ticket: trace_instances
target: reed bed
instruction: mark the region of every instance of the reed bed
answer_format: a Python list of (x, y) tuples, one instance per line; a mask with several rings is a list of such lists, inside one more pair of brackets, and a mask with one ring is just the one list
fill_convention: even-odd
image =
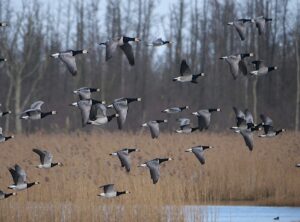
[[(189, 135), (182, 135), (162, 133), (158, 140), (153, 140), (147, 133), (139, 133), (105, 132), (101, 130), (89, 134), (80, 132), (68, 134), (51, 134), (37, 133), (29, 136), (17, 135), (15, 139), (1, 144), (0, 189), (7, 191), (6, 187), (13, 182), (7, 168), (17, 163), (27, 171), (29, 181), (38, 181), (42, 184), (33, 187), (26, 191), (19, 192), (17, 196), (0, 201), (0, 221), (135, 221), (184, 221), (181, 205), (188, 205), (238, 203), (269, 205), (300, 205), (300, 169), (295, 167), (295, 163), (300, 161), (300, 143), (299, 134), (291, 133), (286, 133), (271, 139), (255, 138), (255, 145), (252, 153), (247, 149), (241, 136), (237, 134), (223, 133), (197, 133)], [(156, 157), (173, 157), (174, 160), (161, 165), (161, 177), (157, 185), (153, 185), (148, 170), (136, 167), (139, 164)], [(63, 162), (64, 166), (46, 170), (41, 170), (34, 167), (40, 162), (38, 156), (32, 152), (32, 148), (42, 148), (51, 151), (54, 156), (54, 161)], [(118, 158), (109, 156), (109, 153), (125, 147), (138, 147), (142, 152), (131, 153), (132, 167), (130, 174), (121, 168)], [(97, 196), (100, 191), (99, 186), (108, 183), (114, 183), (117, 190), (130, 190), (130, 194), (111, 199), (104, 199)], [(187, 148), (201, 144), (215, 146), (205, 152), (206, 164), (201, 166), (193, 154), (183, 152)], [(203, 214), (198, 217), (203, 218)]]

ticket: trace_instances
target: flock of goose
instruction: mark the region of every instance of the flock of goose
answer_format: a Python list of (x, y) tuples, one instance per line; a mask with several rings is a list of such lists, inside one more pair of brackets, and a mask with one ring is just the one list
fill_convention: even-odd
[[(97, 88), (83, 87), (72, 92), (78, 96), (79, 100), (71, 104), (79, 109), (81, 113), (82, 126), (91, 125), (101, 126), (107, 124), (115, 118), (117, 119), (118, 129), (123, 129), (129, 109), (129, 104), (133, 102), (139, 102), (142, 98), (127, 98), (127, 97), (115, 99), (111, 104), (106, 105), (104, 101), (98, 101), (92, 98), (92, 93), (101, 91)], [(242, 135), (246, 145), (251, 152), (254, 146), (253, 140), (253, 132), (263, 128), (264, 134), (259, 135), (259, 137), (274, 137), (285, 130), (274, 128), (272, 119), (264, 114), (260, 115), (261, 119), (260, 123), (256, 124), (250, 111), (247, 108), (244, 112), (233, 106), (236, 118), (236, 126), (230, 127), (234, 132)], [(245, 59), (255, 55), (252, 53), (240, 53), (235, 55), (224, 56), (219, 59), (225, 60), (228, 64), (233, 78), (237, 79), (240, 74), (255, 76), (263, 76), (278, 67), (268, 67), (264, 65), (262, 60), (255, 60), (251, 62), (256, 66), (254, 70), (249, 72)], [(221, 108), (210, 108), (191, 112), (196, 116), (198, 121), (196, 126), (192, 126), (190, 118), (178, 118), (179, 128), (174, 132), (187, 134), (197, 131), (203, 131), (208, 129), (211, 123), (211, 115), (216, 112), (220, 112)], [(98, 44), (106, 46), (106, 61), (112, 58), (118, 48), (122, 50), (126, 56), (130, 65), (134, 65), (135, 63), (133, 51), (130, 42), (139, 42), (140, 38), (134, 38), (122, 36)], [(227, 24), (234, 26), (242, 41), (246, 39), (246, 23), (255, 23), (260, 36), (265, 32), (266, 23), (272, 20), (272, 19), (261, 16), (254, 19), (240, 19)], [(9, 168), (14, 183), (7, 188), (18, 191), (26, 189), (40, 183), (38, 182), (28, 182), (25, 171), (17, 164), (13, 167)], [(76, 55), (89, 53), (84, 49), (82, 50), (69, 50), (52, 54), (51, 57), (60, 59), (66, 66), (69, 72), (74, 76), (78, 73), (75, 57)], [(42, 111), (43, 101), (36, 101), (29, 108), (20, 114), (20, 118), (24, 120), (39, 120), (52, 115), (56, 115), (56, 111)], [(197, 84), (198, 77), (204, 77), (205, 73), (200, 73), (192, 72), (186, 60), (182, 60), (179, 72), (180, 76), (173, 78), (173, 82), (192, 83)], [(140, 164), (139, 167), (146, 167), (149, 169), (151, 178), (154, 184), (158, 183), (160, 176), (160, 164), (172, 160), (170, 157), (160, 157)], [(40, 163), (36, 168), (51, 168), (57, 166), (64, 166), (59, 162), (53, 162), (53, 156), (48, 150), (32, 149), (40, 157)], [(110, 155), (118, 157), (122, 165), (129, 174), (131, 167), (130, 154), (140, 149), (125, 148), (120, 150), (112, 152)], [(160, 124), (168, 122), (164, 119), (155, 119), (142, 124), (142, 127), (149, 127), (152, 139), (159, 138)], [(204, 151), (213, 147), (206, 145), (199, 145), (199, 146), (188, 148), (185, 152), (190, 152), (194, 154), (201, 164), (205, 164)], [(113, 184), (107, 184), (100, 187), (104, 190), (98, 196), (107, 197), (115, 197), (120, 195), (130, 193), (127, 191), (116, 191)], [(170, 107), (161, 111), (168, 115), (175, 115), (185, 111), (191, 107), (186, 106), (180, 107)], [(157, 47), (173, 43), (159, 38), (146, 45)], [(0, 127), (0, 143), (13, 138), (13, 136), (4, 136)], [(6, 193), (0, 190), (0, 199), (4, 199), (17, 193)], [(0, 116), (4, 116), (11, 113), (9, 110), (5, 112), (0, 112)], [(109, 109), (114, 109), (115, 113), (107, 114)], [(7, 26), (7, 24), (2, 22), (0, 26)], [(0, 61), (7, 61), (3, 57)], [(296, 166), (300, 167), (300, 163)]]

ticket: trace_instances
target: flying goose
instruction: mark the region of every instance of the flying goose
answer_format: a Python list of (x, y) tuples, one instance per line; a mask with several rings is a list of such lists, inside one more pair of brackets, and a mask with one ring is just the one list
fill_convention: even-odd
[(159, 124), (161, 123), (165, 123), (168, 121), (166, 120), (151, 120), (146, 123), (142, 124), (142, 127), (147, 127), (147, 126), (149, 127), (152, 139), (158, 138), (160, 130), (159, 128)]
[(135, 152), (140, 150), (138, 149), (128, 148), (124, 148), (124, 149), (111, 153), (110, 155), (114, 156), (118, 156), (119, 159), (121, 163), (121, 167), (125, 167), (126, 171), (129, 172), (130, 172), (130, 168), (131, 166), (129, 154), (132, 152)]
[(251, 113), (247, 108), (244, 113), (242, 110), (235, 108), (237, 107), (233, 107), (234, 113), (235, 111), (236, 119), (236, 126), (231, 127), (231, 129), (235, 130), (235, 132), (236, 132), (243, 129), (252, 128), (254, 132), (254, 130), (259, 130), (260, 125), (255, 125), (254, 122), (253, 117)]
[(159, 38), (153, 41), (151, 42), (153, 43), (148, 43), (147, 46), (153, 46), (157, 47), (158, 46), (162, 46), (167, 44), (171, 44), (174, 42), (169, 41), (165, 41), (161, 39), (163, 38)]
[(179, 122), (180, 128), (175, 131), (178, 133), (191, 133), (199, 129), (197, 128), (199, 127), (194, 127), (194, 128), (190, 126), (190, 119), (186, 118), (181, 118), (177, 120)]
[(153, 184), (156, 184), (158, 182), (160, 175), (160, 164), (166, 161), (169, 161), (173, 159), (171, 158), (158, 158), (151, 160), (144, 163), (138, 166), (141, 167), (148, 167), (150, 171), (151, 178), (153, 182)]
[(273, 122), (271, 118), (262, 114), (261, 113), (260, 117), (262, 121), (262, 123), (261, 124), (264, 130), (264, 134), (259, 135), (259, 137), (274, 137), (283, 132), (285, 132), (285, 129), (283, 129), (275, 130), (273, 126)]
[[(69, 105), (74, 106), (79, 108), (81, 112), (82, 121), (82, 125), (83, 127), (89, 122), (90, 118), (90, 114), (92, 109), (96, 109), (95, 105), (96, 106), (98, 104), (105, 104), (105, 101), (99, 101), (91, 99), (83, 99), (85, 100), (80, 100)], [(93, 114), (95, 113), (94, 111)]]
[(181, 112), (186, 109), (189, 109), (189, 106), (184, 106), (182, 107), (174, 107), (168, 108), (162, 111), (163, 113), (172, 114), (178, 113)]
[(89, 119), (87, 122), (87, 124), (96, 125), (100, 126), (105, 124), (109, 122), (114, 118), (119, 116), (117, 113), (109, 116), (107, 116), (107, 108), (102, 104), (98, 103), (93, 106), (92, 107), (90, 111)]
[(89, 99), (91, 99), (91, 94), (94, 92), (98, 92), (101, 90), (97, 88), (82, 87), (74, 91), (73, 92), (73, 93), (78, 95), (80, 100)]
[(263, 16), (258, 16), (260, 17), (256, 17), (254, 20), (254, 21), (259, 33), (259, 35), (263, 35), (261, 34), (265, 33), (265, 29), (266, 23), (272, 21), (272, 18), (267, 18)]
[(200, 76), (205, 76), (205, 73), (193, 74), (190, 68), (186, 62), (186, 60), (182, 60), (180, 68), (180, 76), (172, 79), (174, 80), (172, 81), (185, 82), (191, 82), (196, 84), (197, 83), (197, 78)]
[(102, 186), (98, 187), (100, 188), (103, 188), (103, 193), (100, 193), (98, 196), (109, 198), (116, 197), (121, 195), (131, 193), (128, 191), (115, 191), (114, 186), (114, 184), (107, 184)]
[(249, 22), (253, 23), (255, 21), (252, 19), (238, 19), (238, 20), (231, 22), (227, 23), (227, 25), (233, 26), (236, 30), (239, 35), (240, 39), (243, 41), (245, 40), (246, 30), (246, 26), (245, 24)]
[(31, 104), (30, 109), (28, 109), (21, 113), (20, 118), (20, 119), (29, 120), (27, 119), (34, 120), (42, 119), (50, 115), (55, 115), (56, 113), (56, 111), (44, 112), (41, 111), (41, 106), (45, 103), (42, 101), (38, 101)]
[(247, 129), (242, 129), (234, 131), (241, 134), (244, 140), (246, 145), (251, 152), (253, 149), (253, 131), (256, 129), (252, 128), (245, 128)]
[(119, 99), (115, 99), (112, 104), (108, 106), (108, 108), (112, 108), (113, 107), (118, 115), (119, 115), (117, 121), (119, 130), (121, 130), (122, 129), (124, 125), (126, 120), (129, 107), (129, 104), (132, 102), (139, 101), (137, 102), (141, 101), (141, 98), (117, 98)]
[[(4, 113), (1, 109), (0, 112), (0, 117), (4, 116), (8, 114), (12, 114), (11, 113), (10, 109), (9, 111), (4, 111)], [(0, 104), (0, 107), (2, 107), (2, 104)]]
[(2, 127), (0, 127), (0, 143), (3, 142), (4, 142), (10, 139), (14, 138), (14, 135), (8, 136), (4, 136), (2, 130), (3, 132)]
[(4, 193), (1, 189), (0, 192), (0, 200), (6, 199), (7, 198), (13, 195), (17, 195), (18, 194), (14, 192), (12, 193)]
[(19, 165), (15, 164), (14, 168), (9, 168), (9, 170), (13, 179), (14, 183), (14, 184), (9, 186), (8, 188), (10, 189), (17, 190), (22, 190), (27, 189), (35, 185), (39, 184), (39, 182), (35, 182), (29, 183), (27, 182), (26, 177), (27, 177), (25, 172)]
[(251, 62), (255, 65), (255, 68), (256, 70), (250, 72), (251, 75), (258, 76), (262, 76), (267, 74), (267, 73), (278, 69), (278, 67), (274, 66), (269, 67), (265, 66), (265, 63), (264, 65), (263, 60), (256, 60)]
[(8, 23), (4, 22), (0, 22), (0, 27), (4, 27), (8, 26)]
[(40, 163), (42, 163), (38, 165), (37, 168), (48, 168), (46, 169), (51, 168), (57, 166), (63, 166), (63, 164), (59, 162), (54, 163), (52, 162), (53, 158), (53, 156), (49, 151), (37, 149), (33, 149), (32, 151), (37, 154), (38, 154), (40, 158)]
[(192, 114), (197, 116), (198, 120), (198, 127), (200, 131), (205, 130), (203, 129), (208, 129), (209, 125), (210, 125), (211, 117), (212, 112), (219, 112), (222, 110), (219, 108), (213, 108), (211, 109), (203, 109), (196, 112), (193, 112)]
[(205, 164), (204, 151), (205, 150), (210, 148), (214, 148), (212, 146), (208, 146), (198, 145), (200, 146), (193, 147), (186, 150), (185, 152), (190, 152), (194, 153), (194, 154), (202, 165)]
[(248, 73), (247, 66), (244, 60), (247, 57), (251, 57), (255, 54), (251, 53), (244, 53), (242, 54), (238, 54), (234, 55), (226, 56), (221, 57), (220, 59), (225, 60), (228, 64), (232, 75), (234, 80), (236, 80), (240, 73), (243, 73), (245, 76)]
[(128, 43), (132, 41), (137, 42), (141, 41), (140, 40), (139, 38), (134, 38), (123, 36), (119, 37), (117, 37), (112, 39), (105, 42), (99, 43), (99, 45), (105, 45), (106, 47), (106, 61), (107, 61), (112, 58), (113, 54), (116, 50), (117, 47), (120, 47), (125, 54), (128, 60), (129, 64), (133, 66), (135, 64), (133, 50), (132, 51), (132, 46)]
[(82, 50), (69, 50), (52, 54), (51, 57), (55, 58), (59, 58), (67, 67), (67, 68), (72, 75), (75, 76), (77, 73), (77, 69), (75, 56), (79, 54), (84, 54), (88, 53), (88, 50), (84, 49)]

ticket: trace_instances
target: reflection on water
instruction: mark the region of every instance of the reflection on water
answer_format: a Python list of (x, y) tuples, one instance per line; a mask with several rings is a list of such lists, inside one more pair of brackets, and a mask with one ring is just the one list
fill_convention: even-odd
[(185, 206), (183, 209), (183, 214), (186, 222), (192, 222), (196, 221), (211, 222), (263, 222), (274, 221), (273, 218), (279, 216), (279, 222), (300, 222), (300, 207), (276, 207), (254, 206)]

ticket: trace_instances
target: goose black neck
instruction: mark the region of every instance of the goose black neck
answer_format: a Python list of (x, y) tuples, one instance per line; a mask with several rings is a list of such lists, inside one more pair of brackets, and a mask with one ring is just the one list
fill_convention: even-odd
[(277, 135), (283, 132), (283, 129), (278, 130), (276, 131), (276, 135)]
[(130, 42), (131, 41), (135, 41), (135, 38), (134, 38), (123, 36), (123, 42), (126, 43)]
[(3, 111), (2, 116), (9, 114), (9, 112), (7, 111), (5, 112), (4, 113)]
[(78, 54), (82, 54), (83, 52), (83, 50), (72, 50), (73, 57), (74, 56)]
[(6, 193), (8, 194), (4, 194), (4, 198), (8, 198), (10, 196), (14, 194), (12, 193)]
[(265, 21), (272, 21), (272, 18), (265, 18)]
[(242, 53), (244, 54), (240, 54), (240, 55), (242, 59), (250, 56), (250, 53)]
[(193, 80), (197, 79), (198, 77), (202, 75), (202, 73), (197, 74), (193, 75)]
[(97, 88), (90, 88), (90, 92), (96, 92), (97, 90)]
[(49, 112), (41, 113), (41, 118), (45, 118), (47, 116), (52, 115), (52, 111)]
[(51, 163), (51, 167), (57, 166), (59, 164), (57, 163)]
[(169, 44), (171, 42), (167, 41), (163, 41), (163, 44)]
[(7, 136), (6, 138), (5, 136), (5, 141), (10, 140), (8, 139), (12, 139), (12, 136)]
[(35, 185), (35, 182), (31, 182), (33, 183), (27, 183), (27, 188), (29, 188)]
[(134, 101), (138, 101), (138, 98), (126, 98), (128, 104), (129, 103), (134, 102)]
[(163, 123), (165, 121), (163, 120), (156, 120), (157, 123)]
[(107, 117), (109, 123), (113, 118), (117, 117), (116, 116), (116, 114), (112, 114), (114, 115), (111, 115)]
[(167, 158), (160, 158), (158, 159), (159, 163), (160, 164), (164, 162), (170, 160)]
[(214, 108), (210, 109), (207, 110), (210, 112), (215, 112), (219, 110), (215, 108)]
[(4, 58), (0, 58), (0, 62), (5, 61), (5, 59)]
[(191, 132), (193, 132), (199, 129), (198, 127), (193, 127), (195, 128), (191, 128)]
[(137, 151), (135, 150), (137, 149), (128, 149), (128, 153), (133, 152)]
[(247, 123), (247, 127), (248, 129), (251, 128), (255, 128), (254, 124), (252, 123)]
[(117, 191), (116, 196), (120, 196), (121, 195), (126, 194), (126, 191)]
[(188, 108), (185, 106), (183, 107), (179, 107), (180, 110), (184, 110)]
[(202, 146), (203, 150), (211, 148), (208, 146)]
[(269, 72), (275, 70), (277, 68), (273, 67), (268, 67), (268, 70)]

